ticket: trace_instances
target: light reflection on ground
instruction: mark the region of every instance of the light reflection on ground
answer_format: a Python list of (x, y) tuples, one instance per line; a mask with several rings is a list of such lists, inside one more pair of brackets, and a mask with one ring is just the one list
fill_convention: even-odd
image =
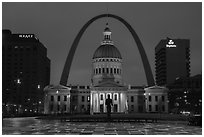
[(185, 123), (173, 122), (169, 122), (147, 123), (137, 123), (133, 122), (129, 123), (128, 122), (124, 123), (121, 122), (119, 123), (91, 122), (92, 123), (84, 122), (62, 122), (58, 120), (41, 120), (29, 117), (30, 118), (7, 118), (3, 119), (2, 130), (2, 134), (6, 134), (10, 135), (17, 134), (23, 134), (30, 135), (35, 134), (39, 135), (42, 134), (46, 135), (53, 134), (63, 135), (67, 134), (80, 135), (86, 134), (101, 135), (107, 134), (110, 135), (132, 135), (130, 134), (139, 135), (186, 135), (202, 135), (202, 129), (201, 127), (189, 126)]

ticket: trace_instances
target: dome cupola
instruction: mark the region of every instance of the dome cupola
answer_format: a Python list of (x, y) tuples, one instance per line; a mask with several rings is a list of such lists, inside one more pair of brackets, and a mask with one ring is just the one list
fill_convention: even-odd
[(101, 44), (96, 50), (93, 56), (93, 60), (92, 65), (93, 63), (92, 76), (92, 84), (95, 86), (106, 81), (107, 82), (114, 82), (117, 84), (123, 84), (122, 75), (122, 57), (118, 49), (115, 47), (111, 38), (111, 33), (112, 33), (107, 23), (103, 33), (104, 37), (103, 42), (102, 40)]
[(117, 58), (122, 59), (122, 57), (119, 51), (115, 46), (111, 45), (107, 45), (109, 44), (105, 45), (102, 45), (98, 48), (97, 49), (94, 54), (93, 57), (93, 59), (100, 58)]
[(93, 56), (93, 59), (100, 58), (117, 58), (122, 59), (122, 57), (119, 51), (114, 45), (112, 40), (111, 39), (111, 33), (112, 33), (108, 25), (108, 23), (107, 23), (103, 33), (104, 37), (103, 41), (101, 42), (101, 46), (97, 48)]

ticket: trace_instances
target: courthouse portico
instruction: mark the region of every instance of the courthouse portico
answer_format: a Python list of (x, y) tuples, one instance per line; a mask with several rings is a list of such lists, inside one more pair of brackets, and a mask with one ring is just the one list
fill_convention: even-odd
[[(111, 111), (113, 113), (139, 113), (150, 112), (168, 113), (168, 98), (167, 94), (168, 89), (159, 87), (153, 89), (153, 87), (147, 88), (144, 86), (132, 86), (124, 84), (122, 75), (123, 73), (123, 67), (122, 62), (123, 62), (121, 54), (118, 49), (114, 44), (111, 38), (112, 33), (107, 23), (105, 28), (103, 33), (104, 37), (99, 47), (95, 51), (93, 55), (92, 62), (92, 71), (91, 82), (90, 86), (80, 86), (82, 85), (72, 86), (73, 85), (63, 87), (59, 86), (55, 86), (55, 88), (45, 88), (45, 94), (46, 92), (45, 100), (46, 98), (45, 107), (45, 113), (49, 114), (58, 113), (65, 113), (69, 112), (74, 114), (77, 113), (83, 114), (84, 113), (93, 115), (94, 114), (103, 113), (107, 113), (105, 102), (109, 94), (113, 101), (113, 105)], [(62, 96), (63, 98), (70, 97), (65, 101), (61, 100)], [(153, 97), (148, 97), (151, 95)]]

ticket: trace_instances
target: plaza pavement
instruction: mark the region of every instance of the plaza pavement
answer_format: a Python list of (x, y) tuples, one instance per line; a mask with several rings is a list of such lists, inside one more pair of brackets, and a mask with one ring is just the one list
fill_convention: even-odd
[(104, 122), (64, 122), (57, 120), (41, 120), (33, 118), (13, 118), (11, 119), (4, 119), (3, 121), (2, 132), (4, 135), (13, 135), (17, 134), (26, 135), (56, 135), (54, 134), (61, 135), (202, 135), (202, 128), (200, 127), (192, 126), (188, 126), (187, 123), (182, 123), (174, 121), (163, 121), (156, 123), (134, 122), (114, 122), (110, 123)]

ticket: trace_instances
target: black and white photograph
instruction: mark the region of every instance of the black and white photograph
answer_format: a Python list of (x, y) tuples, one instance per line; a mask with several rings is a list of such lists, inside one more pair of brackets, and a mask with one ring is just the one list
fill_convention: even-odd
[(109, 1), (64, 1), (60, 2), (54, 1), (36, 2), (32, 1), (14, 2), (2, 1), (2, 113), (2, 135), (202, 135), (202, 1), (194, 2), (185, 1), (179, 2), (165, 2)]

